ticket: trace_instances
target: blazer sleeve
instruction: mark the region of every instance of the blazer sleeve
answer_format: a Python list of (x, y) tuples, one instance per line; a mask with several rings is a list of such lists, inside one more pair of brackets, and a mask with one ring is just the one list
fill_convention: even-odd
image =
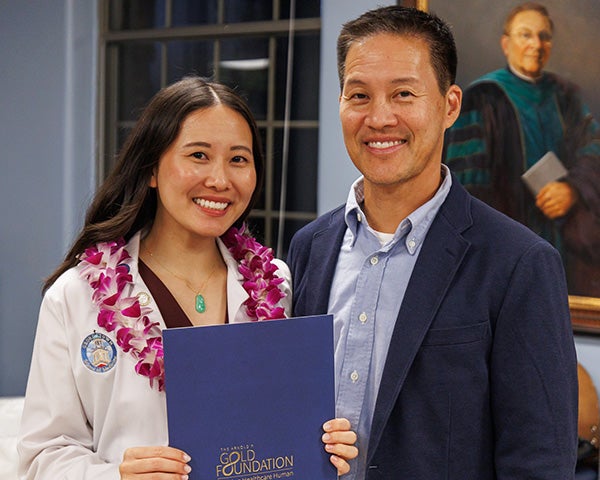
[(527, 249), (516, 264), (495, 326), (494, 343), (491, 355), (491, 395), (495, 441), (495, 459), (497, 480), (554, 479), (559, 480), (573, 478), (577, 447), (577, 419), (578, 393), (576, 357), (569, 311), (567, 289), (560, 255), (548, 244), (540, 240)]

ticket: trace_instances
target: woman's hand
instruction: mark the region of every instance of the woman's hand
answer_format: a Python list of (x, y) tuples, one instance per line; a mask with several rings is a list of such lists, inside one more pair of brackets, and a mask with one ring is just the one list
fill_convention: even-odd
[(178, 449), (166, 446), (129, 447), (123, 454), (123, 460), (119, 467), (121, 480), (132, 480), (140, 478), (150, 478), (146, 475), (150, 473), (156, 474), (152, 478), (163, 480), (187, 480), (191, 467), (187, 464), (191, 458), (184, 452)]
[(357, 437), (356, 433), (350, 430), (351, 426), (349, 421), (344, 418), (330, 420), (323, 425), (324, 433), (321, 440), (325, 443), (325, 449), (330, 455), (330, 461), (337, 469), (338, 475), (342, 475), (348, 473), (350, 469), (348, 461), (358, 456), (358, 449), (353, 445), (357, 442)]

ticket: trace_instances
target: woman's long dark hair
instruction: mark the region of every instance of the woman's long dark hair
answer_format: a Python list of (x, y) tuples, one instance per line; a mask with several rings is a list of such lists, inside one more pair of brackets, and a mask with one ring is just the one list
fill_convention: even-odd
[(253, 152), (257, 183), (248, 207), (235, 223), (238, 227), (246, 218), (256, 201), (261, 189), (264, 176), (264, 161), (258, 128), (251, 112), (245, 101), (229, 87), (197, 77), (187, 77), (161, 90), (150, 100), (123, 146), (114, 169), (98, 189), (86, 214), (85, 223), (61, 264), (46, 280), (43, 289), (49, 288), (63, 272), (77, 264), (79, 255), (87, 248), (99, 242), (115, 240), (122, 237), (128, 240), (139, 230), (150, 227), (154, 219), (157, 205), (156, 191), (148, 185), (162, 155), (177, 137), (183, 122), (192, 112), (220, 104), (228, 107), (241, 114), (247, 122), (252, 132)]

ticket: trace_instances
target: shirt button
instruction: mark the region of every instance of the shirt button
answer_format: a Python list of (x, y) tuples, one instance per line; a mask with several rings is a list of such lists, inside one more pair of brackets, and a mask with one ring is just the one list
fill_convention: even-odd
[(413, 239), (411, 239), (408, 243), (408, 244), (410, 248), (414, 248), (416, 245), (416, 241)]
[(358, 381), (359, 377), (359, 375), (357, 371), (355, 370), (351, 373), (350, 378), (353, 383), (356, 383)]
[(359, 317), (360, 322), (364, 324), (366, 322), (368, 317), (366, 313), (364, 312), (363, 312), (359, 315), (358, 319)]
[(379, 257), (375, 256), (370, 259), (370, 263), (373, 265), (376, 265), (378, 262), (378, 258)]

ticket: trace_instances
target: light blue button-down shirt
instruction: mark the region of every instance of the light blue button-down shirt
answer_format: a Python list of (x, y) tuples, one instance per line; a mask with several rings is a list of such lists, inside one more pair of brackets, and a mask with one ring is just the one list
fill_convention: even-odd
[(401, 222), (391, 239), (382, 245), (386, 238), (371, 229), (360, 206), (364, 198), (362, 177), (355, 181), (350, 190), (345, 211), (346, 230), (333, 280), (328, 311), (334, 315), (336, 399), (336, 416), (349, 419), (358, 436), (359, 457), (351, 463), (351, 471), (343, 480), (361, 480), (365, 478), (368, 442), (377, 395), (392, 334), (404, 294), (423, 242), (433, 220), (450, 189), (451, 177), (446, 166), (442, 165), (443, 181), (433, 198), (417, 209)]

